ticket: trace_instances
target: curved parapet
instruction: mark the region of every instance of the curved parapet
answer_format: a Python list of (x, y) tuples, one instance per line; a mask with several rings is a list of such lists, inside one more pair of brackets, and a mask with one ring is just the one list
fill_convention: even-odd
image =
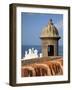
[(30, 66), (25, 66), (27, 67), (22, 67), (21, 71), (22, 69), (22, 77), (29, 77), (36, 76), (34, 68)]

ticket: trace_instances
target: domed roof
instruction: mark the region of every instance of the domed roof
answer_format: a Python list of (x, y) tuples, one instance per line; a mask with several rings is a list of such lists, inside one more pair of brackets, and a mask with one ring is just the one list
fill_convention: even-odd
[(49, 21), (47, 26), (44, 27), (41, 33), (40, 38), (50, 37), (48, 38), (52, 37), (56, 37), (57, 38), (58, 37), (59, 39), (59, 34), (57, 29), (54, 25), (52, 21), (52, 19), (49, 20), (51, 21)]

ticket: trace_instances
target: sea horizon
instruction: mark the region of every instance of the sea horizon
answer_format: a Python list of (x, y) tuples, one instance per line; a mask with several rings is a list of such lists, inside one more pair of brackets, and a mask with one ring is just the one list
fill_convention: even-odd
[[(38, 50), (38, 54), (41, 53), (42, 53), (41, 50), (42, 49), (40, 45), (22, 45), (21, 48), (21, 57), (22, 59), (25, 55), (25, 51), (28, 51), (28, 49), (32, 49), (33, 48)], [(63, 46), (61, 45), (59, 45), (58, 55), (61, 56), (63, 56)]]

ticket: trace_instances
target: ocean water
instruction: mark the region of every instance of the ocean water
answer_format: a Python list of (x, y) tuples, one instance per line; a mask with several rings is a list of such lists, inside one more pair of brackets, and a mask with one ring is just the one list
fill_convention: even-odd
[[(41, 46), (33, 45), (28, 45), (30, 46), (26, 45), (22, 45), (21, 50), (21, 56), (22, 54), (21, 58), (23, 58), (25, 55), (25, 51), (28, 51), (28, 49), (33, 48), (38, 50), (38, 53), (41, 53)], [(63, 46), (59, 46), (58, 56), (59, 54), (59, 56), (63, 56)]]

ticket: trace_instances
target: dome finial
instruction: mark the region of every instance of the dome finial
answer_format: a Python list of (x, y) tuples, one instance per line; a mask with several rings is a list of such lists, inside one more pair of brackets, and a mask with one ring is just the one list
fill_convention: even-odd
[(50, 19), (50, 22), (52, 22), (52, 19)]
[(50, 19), (48, 23), (49, 24), (53, 25), (52, 19)]

